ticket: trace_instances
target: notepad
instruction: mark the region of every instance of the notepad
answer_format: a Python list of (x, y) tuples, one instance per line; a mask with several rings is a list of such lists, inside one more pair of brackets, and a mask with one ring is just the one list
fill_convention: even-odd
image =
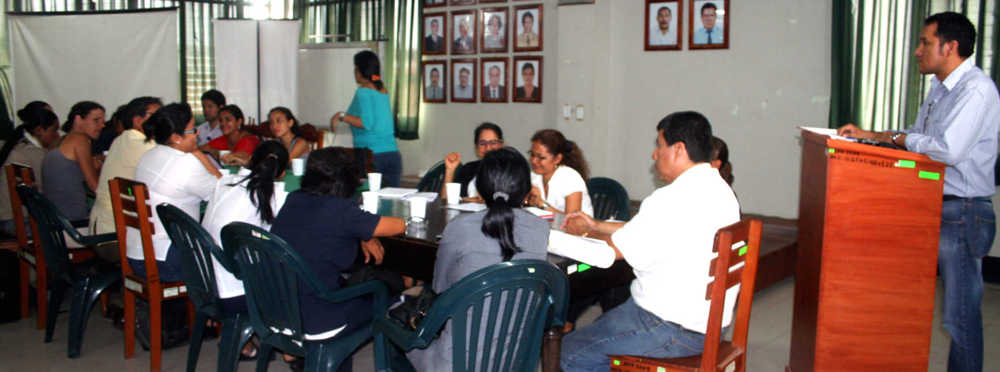
[(395, 199), (399, 199), (418, 192), (418, 190), (414, 188), (402, 188), (390, 187), (388, 188), (383, 188), (378, 191), (379, 197), (384, 198)]
[(524, 207), (523, 209), (528, 212), (533, 214), (541, 218), (551, 220), (555, 218), (555, 212), (538, 208), (528, 206), (530, 207)]
[(548, 252), (573, 259), (596, 267), (607, 268), (611, 266), (615, 260), (615, 250), (602, 240), (595, 239), (572, 235), (555, 229), (550, 230)]
[(438, 194), (437, 192), (416, 192), (407, 195), (403, 197), (403, 199), (407, 199), (416, 197), (420, 197), (425, 199), (429, 202), (433, 202), (437, 198)]
[(467, 212), (478, 212), (487, 209), (486, 204), (476, 203), (462, 203), (458, 204), (449, 204), (444, 207), (451, 209)]

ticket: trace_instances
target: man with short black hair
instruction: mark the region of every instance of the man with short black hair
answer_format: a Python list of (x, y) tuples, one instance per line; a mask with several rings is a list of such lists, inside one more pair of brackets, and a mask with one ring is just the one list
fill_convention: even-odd
[[(607, 371), (610, 363), (609, 354), (624, 354), (654, 357), (682, 357), (699, 354), (703, 348), (710, 304), (705, 298), (705, 284), (711, 280), (707, 269), (713, 257), (714, 237), (718, 229), (740, 221), (739, 206), (732, 190), (709, 163), (711, 152), (711, 127), (707, 119), (699, 113), (689, 111), (673, 113), (664, 118), (657, 127), (656, 146), (652, 154), (657, 174), (667, 185), (659, 188), (643, 200), (639, 212), (628, 223), (599, 221), (579, 212), (568, 214), (563, 225), (595, 235), (610, 235), (608, 242), (615, 250), (618, 259), (625, 259), (633, 269), (636, 277), (630, 288), (632, 297), (624, 303), (605, 313), (592, 324), (570, 333), (563, 339), (561, 367), (565, 371)], [(740, 286), (735, 286), (726, 291), (726, 304), (734, 304)], [(724, 309), (722, 323), (727, 326), (733, 318), (733, 306)]]
[(717, 25), (717, 6), (711, 2), (707, 2), (701, 7), (700, 12), (702, 27), (695, 30), (693, 44), (722, 44), (724, 41), (724, 34), (722, 25)]
[(983, 294), (982, 259), (991, 248), (995, 232), (995, 219), (991, 198), (995, 191), (995, 173), (1000, 125), (1000, 96), (992, 79), (976, 66), (971, 58), (976, 40), (974, 26), (965, 16), (952, 12), (934, 14), (926, 19), (915, 54), (920, 74), (933, 74), (930, 90), (920, 109), (915, 123), (905, 131), (869, 132), (849, 123), (838, 130), (838, 134), (858, 138), (866, 138), (897, 145), (946, 164), (939, 244), (938, 264), (944, 290), (943, 326), (952, 337), (947, 371), (983, 371), (983, 334), (981, 304)]
[(206, 121), (197, 127), (197, 137), (199, 146), (206, 144), (212, 140), (222, 135), (221, 122), (219, 115), (219, 110), (226, 105), (226, 98), (219, 90), (212, 89), (205, 92), (201, 97), (203, 111)]
[(462, 67), (459, 72), (459, 79), (458, 84), (455, 85), (455, 90), (453, 94), (453, 98), (462, 99), (470, 99), (474, 98), (473, 92), (473, 87), (471, 81), (471, 72), (468, 68)]

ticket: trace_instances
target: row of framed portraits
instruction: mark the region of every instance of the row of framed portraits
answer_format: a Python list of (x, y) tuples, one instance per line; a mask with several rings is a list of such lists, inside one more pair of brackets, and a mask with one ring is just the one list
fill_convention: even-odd
[(423, 62), (422, 72), (423, 102), (430, 103), (444, 103), (448, 102), (473, 103), (542, 102), (542, 68), (543, 56), (513, 56), (513, 69), (508, 69), (508, 57), (498, 57), (468, 58), (445, 60), (429, 60)]
[(448, 12), (423, 13), (423, 38), (422, 55), (444, 55), (449, 53), (453, 55), (476, 54), (478, 50), (483, 53), (508, 53), (508, 45), (511, 44), (514, 52), (537, 52), (543, 49), (543, 33), (542, 4), (533, 4), (513, 7), (514, 22), (509, 22), (509, 9), (505, 7), (459, 10)]
[[(688, 49), (729, 49), (729, 44), (729, 0), (689, 0)], [(645, 36), (644, 49), (648, 51), (660, 51), (681, 50), (684, 30), (684, 0), (645, 0), (645, 19), (644, 26)]]

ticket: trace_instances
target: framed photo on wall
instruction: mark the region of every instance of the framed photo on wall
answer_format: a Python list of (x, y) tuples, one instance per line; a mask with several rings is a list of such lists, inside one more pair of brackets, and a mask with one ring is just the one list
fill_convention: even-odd
[(476, 4), (476, 0), (450, 0), (448, 5), (472, 5)]
[(480, 61), (483, 78), (481, 84), (481, 97), (480, 101), (484, 103), (504, 103), (508, 102), (507, 70), (508, 58), (482, 58)]
[(729, 0), (691, 0), (689, 35), (689, 49), (728, 49), (730, 33), (728, 21), (730, 17), (729, 10)]
[(515, 37), (514, 52), (542, 51), (543, 47), (543, 16), (542, 12), (543, 6), (540, 4), (519, 6), (514, 8), (514, 18), (512, 24), (512, 31), (514, 31)]
[(664, 50), (680, 50), (683, 40), (683, 4), (681, 0), (646, 0), (645, 18), (644, 27), (645, 38), (644, 47), (645, 51)]
[(480, 28), (481, 32), (480, 39), (480, 49), (481, 53), (503, 53), (507, 52), (507, 35), (508, 13), (507, 8), (502, 7), (500, 8), (485, 8), (480, 10)]
[(424, 37), (422, 50), (422, 54), (427, 55), (439, 55), (446, 54), (447, 36), (447, 15), (443, 12), (437, 13), (425, 13), (423, 16), (423, 23)]
[(506, 0), (479, 0), (480, 5), (481, 4), (490, 3), (502, 3), (508, 1)]
[(543, 57), (539, 56), (515, 56), (513, 62), (514, 71), (512, 72), (515, 85), (513, 97), (513, 102), (529, 102), (542, 103), (542, 67)]
[(429, 8), (445, 6), (446, 4), (446, 0), (424, 0), (424, 8)]
[(447, 65), (446, 61), (424, 61), (422, 74), (423, 78), (423, 102), (430, 103), (445, 103), (447, 92)]
[(451, 60), (452, 74), (451, 97), (451, 102), (476, 103), (476, 59), (468, 58), (470, 59), (455, 59)]
[(476, 10), (465, 10), (463, 11), (455, 11), (451, 12), (452, 23), (451, 36), (451, 44), (452, 42), (451, 54), (476, 54)]

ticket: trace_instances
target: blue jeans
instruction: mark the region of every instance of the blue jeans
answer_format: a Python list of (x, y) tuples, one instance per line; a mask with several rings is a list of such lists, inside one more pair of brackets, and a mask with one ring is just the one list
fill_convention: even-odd
[(993, 241), (995, 232), (995, 217), (990, 198), (969, 198), (943, 201), (939, 249), (939, 269), (944, 288), (943, 325), (952, 338), (948, 362), (948, 371), (974, 371), (978, 372), (983, 370), (983, 337), (981, 309), (981, 302), (983, 294), (983, 279), (981, 271), (982, 259), (989, 251)]
[[(181, 265), (180, 253), (179, 248), (170, 247), (164, 261), (156, 261), (159, 278), (161, 282), (179, 282), (184, 280)], [(128, 258), (128, 263), (131, 267), (136, 275), (146, 278), (146, 270), (144, 260), (139, 260)]]
[(399, 187), (402, 170), (402, 161), (400, 151), (393, 151), (374, 154), (374, 164), (377, 172), (381, 173), (382, 175), (381, 187)]
[(636, 305), (633, 299), (629, 298), (626, 302), (601, 315), (594, 323), (570, 333), (563, 339), (561, 351), (561, 369), (566, 372), (583, 371), (609, 371), (610, 354), (638, 355), (662, 358), (684, 357), (702, 353), (704, 343), (704, 334), (688, 330), (674, 323), (665, 321)]

